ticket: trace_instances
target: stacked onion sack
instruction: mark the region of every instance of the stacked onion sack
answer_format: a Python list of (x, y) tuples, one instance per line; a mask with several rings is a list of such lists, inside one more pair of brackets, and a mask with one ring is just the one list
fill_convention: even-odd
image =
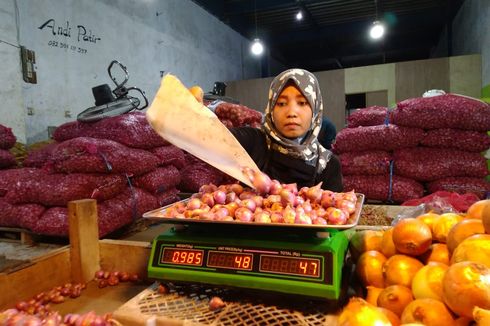
[(0, 169), (4, 169), (13, 167), (17, 165), (16, 158), (9, 150), (14, 147), (16, 142), (16, 138), (13, 133), (11, 129), (7, 127), (0, 124)]
[(400, 126), (424, 128), (425, 133), (418, 147), (409, 149), (402, 149), (394, 151), (394, 170), (396, 175), (408, 177), (424, 183), (429, 193), (443, 190), (461, 193), (473, 193), (483, 199), (490, 190), (490, 183), (484, 179), (489, 173), (485, 159), (481, 153), (487, 150), (490, 146), (490, 137), (486, 134), (490, 127), (490, 105), (478, 100), (467, 97), (451, 94), (445, 94), (439, 96), (423, 98), (408, 99), (397, 104), (397, 108), (392, 112), (392, 122)]
[(390, 113), (386, 107), (375, 106), (358, 110), (348, 117), (348, 126), (337, 134), (335, 142), (332, 147), (333, 151), (338, 154), (341, 161), (344, 187), (346, 191), (354, 190), (365, 195), (367, 199), (389, 202), (401, 202), (410, 199), (423, 197), (423, 185), (412, 178), (405, 176), (393, 175), (392, 163), (394, 150), (413, 148), (422, 140), (424, 133), (422, 129), (414, 127), (403, 127), (388, 123)]
[(335, 193), (331, 191), (321, 189), (321, 184), (311, 187), (304, 187), (298, 190), (297, 184), (282, 184), (276, 180), (272, 180), (266, 175), (259, 171), (253, 172), (247, 169), (245, 172), (253, 184), (255, 189), (244, 187), (237, 183), (218, 186), (211, 184), (202, 186), (198, 193), (194, 194), (187, 203), (179, 202), (167, 208), (163, 213), (162, 217), (188, 219), (266, 223), (337, 225), (347, 224), (352, 221), (353, 214), (356, 209), (357, 198), (354, 192), (344, 193)]
[[(179, 188), (182, 192), (194, 193), (198, 192), (201, 186), (209, 184), (219, 185), (233, 183), (235, 180), (201, 160), (186, 152), (185, 157), (185, 166), (180, 170), (181, 174), (181, 181)], [(259, 112), (242, 105), (224, 102), (220, 102), (212, 108), (217, 116), (224, 125), (229, 128), (248, 126), (257, 128), (261, 128), (262, 114)]]
[(445, 94), (440, 96), (410, 99), (398, 103), (396, 108), (392, 111), (382, 107), (372, 107), (356, 111), (348, 119), (348, 127), (340, 132), (333, 147), (335, 152), (339, 154), (342, 164), (345, 190), (354, 189), (358, 192), (364, 193), (368, 199), (395, 202), (400, 202), (421, 197), (425, 193), (434, 193), (438, 191), (448, 191), (462, 194), (473, 193), (483, 199), (490, 190), (490, 184), (485, 180), (488, 170), (485, 159), (480, 153), (490, 148), (490, 138), (485, 132), (490, 129), (490, 106), (478, 100), (453, 94)]
[(0, 226), (25, 228), (39, 234), (59, 236), (68, 236), (68, 223), (67, 202), (74, 200), (92, 198), (98, 201), (99, 231), (100, 237), (131, 223), (145, 212), (179, 200), (177, 187), (180, 182), (180, 170), (185, 166), (185, 156), (181, 150), (171, 145), (154, 132), (147, 122), (144, 113), (130, 113), (124, 115), (103, 119), (93, 123), (69, 122), (57, 128), (54, 134), (55, 142), (30, 153), (24, 161), (24, 168), (0, 171)]
[(490, 200), (481, 200), (471, 205), (466, 214), (445, 213), (441, 214), (428, 213), (412, 218), (401, 219), (392, 227), (384, 231), (366, 230), (356, 232), (350, 240), (350, 252), (356, 264), (356, 274), (365, 291), (365, 298), (355, 298), (347, 305), (339, 318), (343, 321), (351, 319), (351, 325), (361, 325), (355, 320), (364, 320), (363, 325), (388, 325), (386, 318), (394, 325), (414, 323), (428, 326), (441, 325), (469, 325), (474, 321), (479, 325), (490, 325)]

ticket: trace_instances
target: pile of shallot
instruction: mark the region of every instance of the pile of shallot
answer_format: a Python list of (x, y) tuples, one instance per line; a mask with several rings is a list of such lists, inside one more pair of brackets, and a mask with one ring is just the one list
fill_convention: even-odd
[(298, 189), (296, 184), (282, 184), (276, 180), (272, 180), (265, 174), (259, 171), (244, 170), (245, 175), (250, 179), (255, 189), (244, 187), (239, 184), (222, 185), (218, 187), (212, 184), (202, 186), (198, 193), (194, 194), (188, 202), (179, 202), (169, 207), (165, 211), (164, 216), (172, 218), (188, 218), (204, 220), (250, 222), (264, 223), (306, 224), (327, 225), (339, 225), (346, 224), (351, 214), (355, 213), (357, 197), (353, 191), (345, 193), (337, 193), (327, 190), (321, 190), (321, 182), (315, 186)]

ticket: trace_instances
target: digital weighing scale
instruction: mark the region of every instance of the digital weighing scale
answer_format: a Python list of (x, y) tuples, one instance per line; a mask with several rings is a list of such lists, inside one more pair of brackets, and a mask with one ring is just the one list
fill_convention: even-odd
[(208, 221), (188, 219), (162, 218), (165, 207), (144, 214), (144, 218), (157, 219), (162, 222), (179, 224), (154, 239), (148, 267), (148, 276), (166, 281), (174, 281), (210, 284), (219, 286), (243, 288), (304, 296), (319, 299), (338, 299), (340, 295), (343, 262), (353, 228), (357, 224), (364, 199), (364, 195), (358, 195), (356, 211), (345, 225), (312, 225)]

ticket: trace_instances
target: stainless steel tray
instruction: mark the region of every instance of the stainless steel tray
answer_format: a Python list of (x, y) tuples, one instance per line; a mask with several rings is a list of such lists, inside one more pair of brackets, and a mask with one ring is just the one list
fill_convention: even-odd
[[(251, 222), (229, 221), (218, 221), (202, 220), (191, 218), (173, 218), (165, 217), (165, 212), (168, 207), (177, 204), (175, 203), (150, 211), (143, 214), (143, 218), (169, 224), (181, 224), (186, 225), (199, 224), (201, 225), (206, 224), (210, 224), (214, 225), (218, 224), (225, 225), (250, 226), (279, 227), (283, 227), (307, 229), (321, 230), (332, 229), (347, 229), (355, 227), (358, 223), (361, 213), (365, 197), (364, 194), (356, 193), (357, 199), (355, 212), (351, 214), (345, 225), (318, 225), (298, 224), (276, 223), (261, 223)], [(190, 199), (185, 199), (180, 202), (186, 202)]]

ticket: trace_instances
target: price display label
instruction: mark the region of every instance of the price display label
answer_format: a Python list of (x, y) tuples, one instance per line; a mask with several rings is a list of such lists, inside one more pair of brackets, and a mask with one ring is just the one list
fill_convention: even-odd
[(179, 265), (185, 265), (202, 266), (204, 254), (203, 250), (188, 249), (174, 248), (169, 248), (165, 247), (163, 251), (162, 260), (161, 258), (161, 263), (167, 263)]
[(269, 255), (261, 255), (260, 259), (260, 263), (259, 270), (262, 272), (294, 275), (312, 277), (318, 278), (320, 275), (320, 259), (297, 257), (289, 257)]
[(209, 251), (208, 254), (207, 267), (223, 268), (227, 269), (242, 270), (252, 270), (253, 264), (253, 254), (237, 253), (226, 252), (214, 251)]

